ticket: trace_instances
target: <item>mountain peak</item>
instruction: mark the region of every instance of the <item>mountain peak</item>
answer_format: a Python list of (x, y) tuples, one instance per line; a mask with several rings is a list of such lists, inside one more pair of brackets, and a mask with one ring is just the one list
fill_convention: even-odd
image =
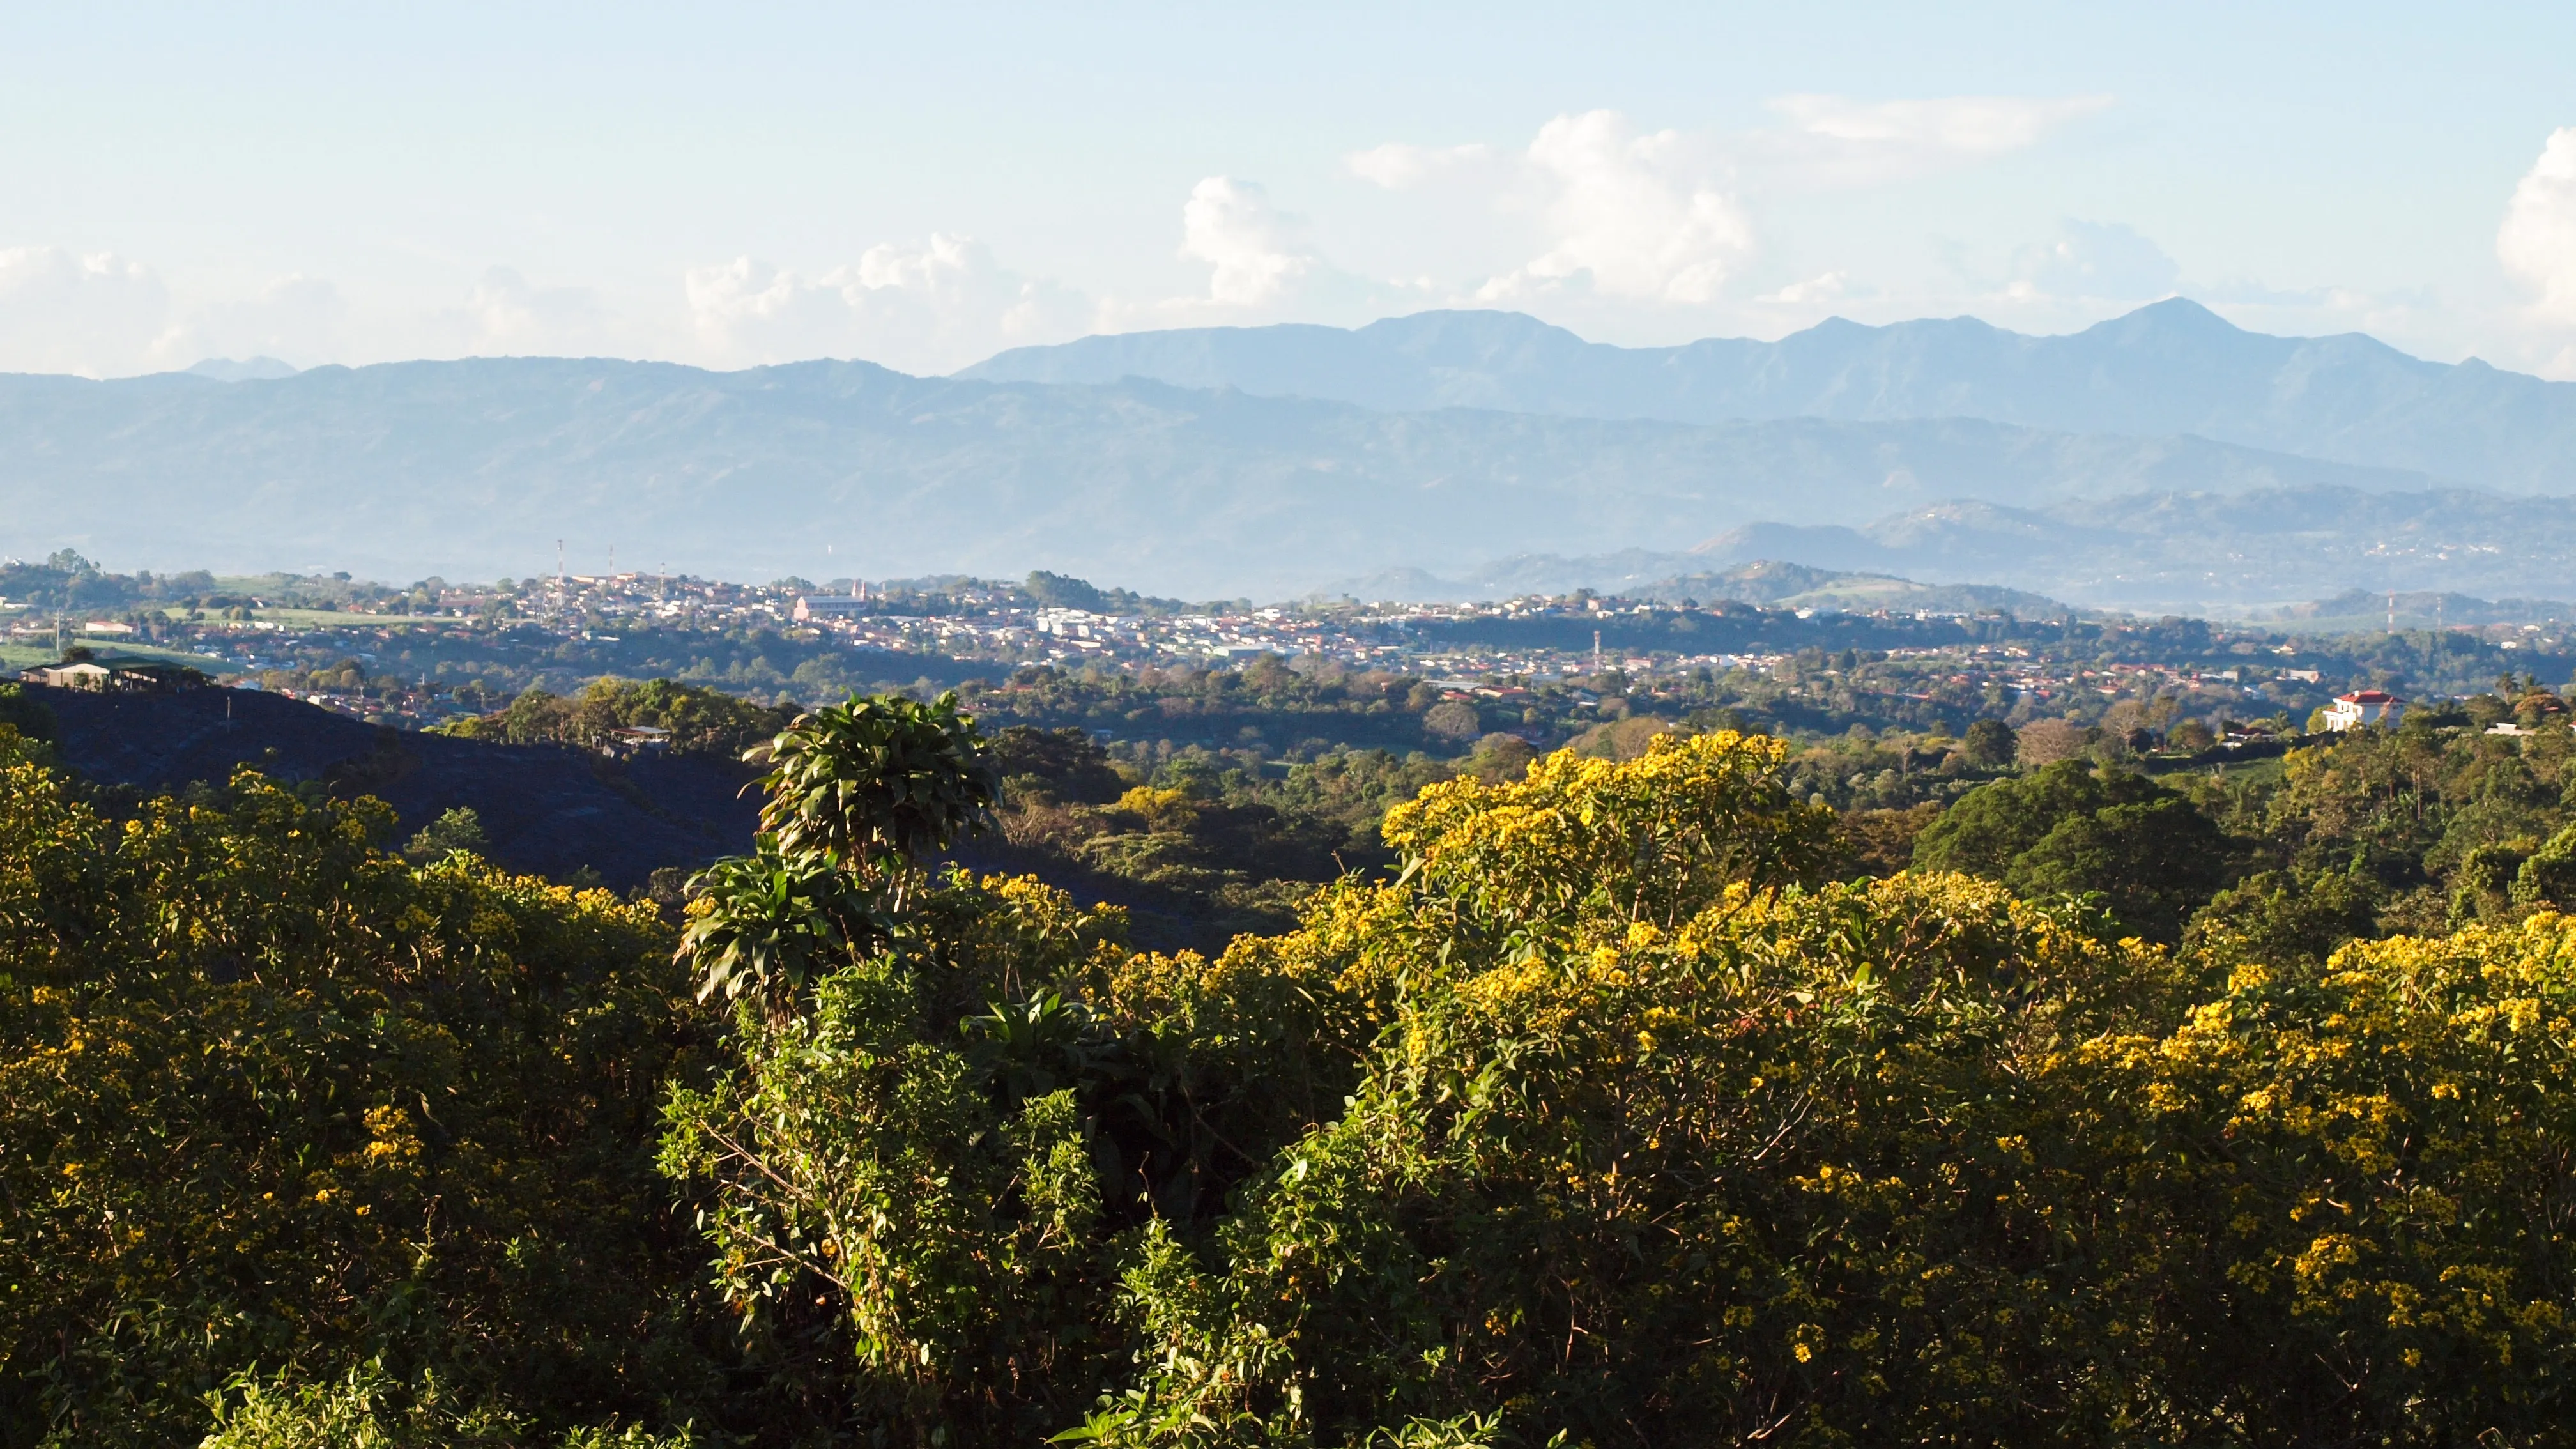
[(1519, 346), (1540, 343), (1569, 348), (1593, 346), (1574, 332), (1520, 312), (1489, 309), (1434, 309), (1375, 321), (1355, 330), (1354, 337), (1385, 337), (1406, 351), (1447, 350), (1462, 344), (1472, 347)]
[(276, 380), (296, 376), (299, 369), (281, 360), (266, 356), (258, 356), (247, 359), (209, 358), (200, 361), (185, 370), (186, 374), (227, 383), (256, 380)]
[(2099, 336), (2124, 341), (2150, 337), (2189, 339), (2253, 336), (2204, 305), (2186, 297), (2176, 296), (2146, 305), (2088, 328), (2076, 336)]

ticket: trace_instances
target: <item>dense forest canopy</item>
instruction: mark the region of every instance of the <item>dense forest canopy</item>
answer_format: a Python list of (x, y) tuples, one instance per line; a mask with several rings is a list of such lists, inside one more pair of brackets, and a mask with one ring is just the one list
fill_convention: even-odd
[[(1119, 751), (1061, 715), (1096, 698), (1035, 677), (1016, 721), (956, 699), (865, 698), (787, 719), (658, 684), (523, 701), (487, 725), (505, 739), (568, 738), (651, 718), (710, 752), (750, 743), (767, 805), (757, 847), (655, 900), (506, 875), (456, 831), (411, 845), (383, 807), (249, 774), (157, 798), (91, 785), (51, 764), (39, 707), (0, 697), (0, 1263), (0, 1439), (27, 1444), (1588, 1444), (1977, 1442), (2556, 1443), (2568, 1438), (2575, 973), (2576, 745), (2556, 696), (2526, 685), (2235, 766), (2142, 772), (2167, 742), (2056, 720), (1818, 746), (1638, 710), (1553, 753), (1474, 735), (1466, 755), (1328, 748), (1286, 767), (1241, 750)], [(1140, 941), (1141, 915), (1047, 883), (1154, 880), (1263, 922), (1194, 950)], [(1279, 703), (1404, 715), (1416, 680), (1236, 679)], [(1910, 799), (1829, 798), (1819, 750), (1839, 766), (1880, 753)]]

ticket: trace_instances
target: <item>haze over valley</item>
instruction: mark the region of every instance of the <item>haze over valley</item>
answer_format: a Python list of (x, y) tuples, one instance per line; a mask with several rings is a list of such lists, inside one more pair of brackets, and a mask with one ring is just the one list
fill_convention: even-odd
[(599, 359), (498, 358), (308, 369), (230, 364), (117, 380), (0, 376), (0, 549), (31, 555), (65, 544), (146, 567), (343, 568), (390, 579), (534, 572), (562, 538), (578, 562), (739, 577), (1067, 572), (1179, 597), (1281, 597), (1382, 586), (1395, 596), (1483, 592), (1475, 576), (1516, 555), (1669, 554), (1674, 573), (1762, 558), (2029, 589), (2087, 605), (2219, 611), (2364, 589), (2469, 589), (2491, 597), (2576, 595), (2566, 564), (2576, 513), (2576, 387), (2479, 365), (2422, 363), (2361, 336), (2292, 340), (2247, 333), (2178, 298), (2065, 337), (2022, 337), (1971, 321), (1822, 326), (1772, 344), (1717, 340), (1669, 350), (1600, 347), (1516, 313), (1435, 311), (1347, 331), (1303, 325), (1132, 334), (1008, 352), (943, 379), (847, 361), (727, 371)]

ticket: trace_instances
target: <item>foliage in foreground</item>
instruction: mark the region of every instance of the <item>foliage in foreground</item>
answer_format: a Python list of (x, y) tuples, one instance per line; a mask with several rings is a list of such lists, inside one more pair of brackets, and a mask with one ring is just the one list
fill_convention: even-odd
[(199, 1449), (522, 1449), (535, 1444), (559, 1445), (561, 1449), (690, 1449), (695, 1441), (686, 1430), (658, 1437), (635, 1425), (578, 1428), (557, 1436), (544, 1435), (525, 1420), (487, 1401), (462, 1400), (431, 1371), (416, 1387), (392, 1381), (372, 1360), (333, 1383), (301, 1385), (246, 1376), (207, 1398), (215, 1424)]
[(405, 1381), (436, 1370), (469, 1399), (506, 1391), (552, 1424), (679, 1416), (712, 1394), (732, 1352), (720, 1325), (699, 1314), (688, 1223), (651, 1171), (654, 1098), (701, 1050), (666, 928), (649, 908), (496, 872), (466, 854), (417, 869), (377, 848), (390, 824), (380, 807), (332, 805), (245, 774), (224, 788), (151, 801), (130, 819), (107, 818), (66, 778), (21, 759), (0, 765), (0, 1041), (0, 1442), (189, 1443), (204, 1429), (204, 1396), (252, 1366), (331, 1377), (362, 1361)]
[[(218, 1443), (1090, 1442), (1122, 1445), (2568, 1442), (2576, 930), (2545, 886), (2576, 847), (2517, 858), (2500, 910), (2455, 933), (2295, 949), (2259, 876), (2169, 947), (2125, 934), (2121, 901), (1932, 871), (1829, 884), (1847, 842), (1785, 783), (1782, 746), (1728, 733), (1659, 741), (1634, 760), (1546, 756), (1517, 779), (1438, 782), (1383, 822), (1398, 872), (1326, 885), (1284, 935), (1241, 937), (1217, 957), (1127, 950), (1118, 919), (1031, 881), (934, 873), (928, 855), (991, 803), (981, 743), (932, 709), (786, 740), (767, 847), (691, 904), (689, 962), (733, 1005), (729, 1028), (700, 1012), (649, 911), (488, 873), (466, 853), (411, 867), (373, 847), (382, 823), (250, 780), (111, 823), (33, 764), (12, 765), (0, 855), (6, 1018), (5, 1351), (15, 1440), (186, 1442), (214, 1416)], [(2070, 833), (2152, 857), (2175, 839), (2137, 784), (2065, 776), (2004, 794), (1923, 848), (2007, 877)]]
[(2518, 928), (2350, 947), (2324, 969), (2177, 957), (1965, 877), (1930, 875), (1808, 889), (1823, 822), (1777, 788), (1778, 747), (1721, 735), (1664, 744), (1630, 764), (1551, 757), (1518, 784), (1448, 783), (1388, 819), (1402, 879), (1328, 889), (1288, 937), (1242, 940), (1219, 960), (1130, 958), (1064, 929), (1059, 952), (1002, 970), (894, 951), (832, 973), (783, 1025), (743, 1018), (741, 1070), (674, 1105), (669, 1165), (717, 1184), (727, 1290), (747, 1316), (816, 1291), (850, 1313), (862, 1400), (917, 1442), (1004, 1442), (1064, 1424), (1069, 1400), (1100, 1388), (1070, 1437), (1113, 1444), (1337, 1444), (1486, 1423), (1527, 1440), (1669, 1443), (2247, 1439), (2256, 1442), (2554, 1441), (2567, 1406), (2568, 1031), (2576, 926), (2544, 914)]

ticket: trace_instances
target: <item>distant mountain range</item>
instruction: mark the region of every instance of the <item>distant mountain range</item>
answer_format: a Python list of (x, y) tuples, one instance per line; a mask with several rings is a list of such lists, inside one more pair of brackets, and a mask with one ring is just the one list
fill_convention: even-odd
[(1944, 581), (2010, 579), (2015, 585), (2098, 605), (2146, 609), (2222, 610), (2251, 601), (2309, 598), (2362, 590), (2462, 589), (2488, 597), (2566, 597), (2576, 579), (2576, 500), (2538, 497), (2509, 498), (2464, 490), (2372, 494), (2334, 486), (2224, 494), (2175, 492), (2073, 499), (2025, 509), (1966, 499), (1894, 513), (1861, 527), (1787, 528), (1765, 524), (1730, 532), (1703, 551), (1718, 558), (1791, 557), (1825, 566), (1884, 570)]
[(1672, 556), (1666, 579), (1766, 558), (2137, 608), (2232, 608), (2393, 586), (2556, 598), (2576, 593), (2576, 442), (2576, 385), (2409, 359), (2365, 338), (2279, 339), (2241, 332), (2189, 303), (2164, 303), (2068, 338), (2027, 338), (1965, 321), (1821, 327), (1777, 343), (1711, 341), (1673, 349), (1604, 348), (1510, 313), (1433, 313), (1349, 331), (1303, 327), (1142, 334), (1006, 353), (955, 378), (916, 378), (864, 363), (814, 362), (728, 373), (618, 360), (488, 359), (285, 370), (263, 359), (124, 381), (0, 375), (0, 551), (34, 556), (67, 545), (123, 567), (340, 568), (391, 580), (542, 573), (563, 539), (576, 571), (656, 567), (735, 578), (1070, 573), (1168, 595), (1286, 597), (1374, 578), (1483, 591), (1495, 559)]
[(1593, 343), (1518, 313), (1437, 311), (1389, 319), (1354, 330), (1298, 325), (1140, 332), (1007, 351), (958, 375), (981, 380), (1102, 384), (1135, 377), (1184, 386), (1349, 402), (1390, 412), (1465, 407), (1565, 416), (1650, 419), (1699, 424), (1805, 417), (1857, 422), (1969, 417), (2054, 432), (2193, 437), (2320, 459), (2421, 472), (2444, 481), (2513, 492), (2576, 492), (2576, 386), (2498, 370), (2476, 359), (2452, 366), (2413, 358), (2364, 335), (2288, 339), (2243, 331), (2198, 304), (2177, 297), (2068, 336), (2023, 336), (1965, 317), (1871, 327), (1836, 319), (1774, 342), (1715, 338), (1675, 347), (1631, 349)]
[(295, 375), (300, 370), (274, 357), (257, 356), (247, 359), (211, 358), (202, 360), (185, 370), (187, 374), (221, 382), (272, 380)]
[[(2567, 597), (2576, 566), (2576, 499), (2502, 497), (2460, 490), (2375, 494), (2330, 487), (2268, 489), (2232, 495), (2168, 492), (2068, 500), (2031, 510), (1965, 500), (1894, 512), (1862, 526), (1757, 524), (1733, 529), (1687, 551), (1625, 550), (1593, 556), (1530, 554), (1498, 559), (1442, 578), (1418, 569), (1344, 579), (1324, 591), (1414, 601), (1570, 592), (1578, 587), (1648, 597), (1711, 596), (1709, 577), (1734, 578), (1755, 561), (1791, 560), (1837, 574), (1902, 579), (1912, 591), (1877, 601), (1892, 608), (2052, 610), (2056, 599), (2140, 611), (2267, 613), (2306, 600), (2362, 591), (2465, 590), (2507, 602), (2510, 617), (2556, 617), (2561, 605), (2524, 602)], [(1842, 596), (1820, 594), (1794, 602), (1847, 606)], [(1763, 604), (1790, 598), (1738, 593), (1729, 596)], [(1982, 583), (2002, 577), (2029, 593)]]
[(2025, 618), (2056, 618), (2072, 611), (2062, 601), (2020, 590), (1974, 584), (1930, 584), (1879, 572), (1831, 569), (1769, 559), (1721, 566), (1707, 556), (1629, 551), (1591, 559), (1529, 554), (1489, 565), (1458, 579), (1442, 579), (1417, 569), (1401, 569), (1347, 582), (1319, 593), (1393, 602), (1429, 602), (1570, 594), (1585, 588), (1604, 594), (1674, 603), (1740, 602), (1771, 607), (1964, 613), (2006, 612)]
[(1132, 381), (1102, 386), (926, 380), (859, 363), (812, 363), (728, 373), (632, 362), (503, 359), (315, 369), (283, 379), (220, 383), (180, 374), (104, 383), (57, 377), (0, 377), (0, 548), (37, 553), (63, 544), (170, 568), (221, 560), (296, 566), (315, 561), (396, 578), (517, 574), (551, 568), (558, 537), (594, 572), (613, 546), (626, 565), (758, 578), (800, 574), (1018, 573), (1037, 566), (1193, 597), (1296, 594), (1324, 579), (1390, 566), (1453, 567), (1539, 545), (1586, 552), (1640, 545), (1679, 551), (1761, 520), (1817, 527), (1970, 494), (2014, 508), (2168, 488), (2424, 488), (2425, 478), (2192, 440), (2081, 437), (1964, 419), (1854, 424), (1812, 419), (1702, 426), (1449, 409), (1416, 415)]
[(2402, 630), (2465, 625), (2518, 624), (2533, 625), (2576, 621), (2576, 603), (2561, 599), (2512, 598), (2491, 600), (2453, 592), (2352, 590), (2336, 597), (2255, 612), (2246, 621), (2285, 631), (2341, 632), (2378, 630), (2392, 624)]

